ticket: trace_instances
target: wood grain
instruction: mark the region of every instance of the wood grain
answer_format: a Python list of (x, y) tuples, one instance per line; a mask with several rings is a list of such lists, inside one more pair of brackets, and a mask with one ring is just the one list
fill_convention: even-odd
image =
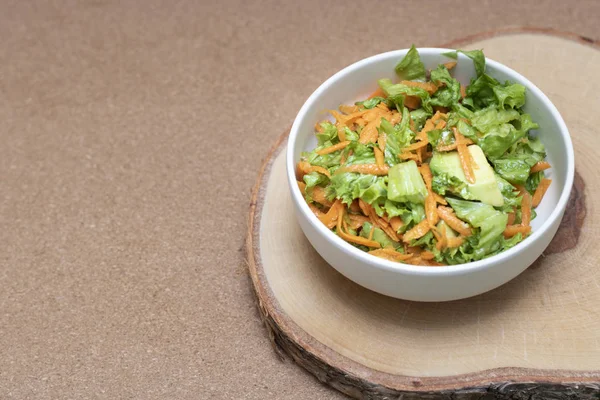
[(594, 266), (600, 250), (593, 246), (594, 233), (600, 226), (593, 212), (587, 211), (594, 203), (586, 205), (586, 192), (597, 180), (594, 169), (597, 153), (588, 142), (597, 140), (586, 118), (599, 105), (594, 90), (582, 90), (593, 75), (592, 65), (600, 56), (596, 50), (570, 40), (527, 33), (496, 37), (472, 44), (468, 47), (484, 47), (490, 57), (506, 63), (528, 76), (542, 64), (548, 65), (548, 56), (540, 52), (528, 59), (523, 56), (536, 48), (547, 47), (574, 60), (588, 60), (572, 81), (555, 81), (555, 72), (538, 73), (535, 83), (551, 97), (567, 121), (576, 149), (578, 174), (567, 212), (556, 238), (536, 265), (544, 268), (532, 268), (505, 286), (475, 298), (448, 303), (424, 304), (393, 299), (368, 291), (343, 277), (325, 263), (312, 248), (296, 225), (286, 187), (283, 149), (287, 133), (282, 135), (269, 154), (254, 192), (249, 216), (247, 246), (248, 262), (261, 313), (271, 339), (279, 353), (288, 356), (323, 382), (357, 399), (479, 399), (483, 398), (518, 399), (591, 399), (600, 397), (600, 293), (600, 274)]

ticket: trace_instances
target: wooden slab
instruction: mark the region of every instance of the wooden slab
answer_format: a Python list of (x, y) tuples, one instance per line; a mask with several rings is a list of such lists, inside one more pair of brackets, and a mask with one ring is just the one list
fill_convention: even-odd
[(259, 307), (276, 348), (331, 386), (355, 398), (453, 398), (600, 398), (600, 247), (594, 242), (600, 226), (594, 193), (600, 180), (597, 172), (600, 142), (595, 120), (600, 104), (600, 82), (597, 78), (600, 50), (570, 38), (521, 32), (500, 35), (469, 44), (460, 44), (465, 48), (483, 48), (487, 56), (509, 66), (528, 77), (550, 97), (564, 117), (573, 137), (578, 175), (567, 213), (556, 238), (541, 258), (521, 276), (496, 290), (474, 298), (448, 303), (416, 303), (386, 297), (367, 290), (343, 277), (321, 259), (305, 238), (295, 219), (285, 176), (284, 149), (287, 134), (283, 135), (263, 167), (251, 205), (247, 246), (250, 272), (257, 295)]

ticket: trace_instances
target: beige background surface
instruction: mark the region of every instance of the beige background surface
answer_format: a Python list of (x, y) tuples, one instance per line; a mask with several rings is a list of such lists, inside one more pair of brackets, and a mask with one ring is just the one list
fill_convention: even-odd
[(175, 2), (98, 0), (74, 2), (0, 2), (0, 335), (0, 398), (91, 398), (332, 399), (343, 398), (291, 363), (281, 363), (271, 348), (254, 306), (242, 252), (248, 198), (263, 156), (316, 86), (337, 70), (365, 56), (410, 45), (431, 46), (482, 31), (513, 25), (533, 25), (568, 30), (599, 39), (600, 2), (462, 2), (318, 2)]

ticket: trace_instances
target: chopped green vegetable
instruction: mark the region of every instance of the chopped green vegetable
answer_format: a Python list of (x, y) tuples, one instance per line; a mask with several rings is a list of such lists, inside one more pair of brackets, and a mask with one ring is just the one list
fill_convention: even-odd
[(402, 202), (423, 203), (427, 194), (427, 189), (415, 162), (411, 160), (407, 162), (397, 164), (389, 170), (389, 182), (388, 199), (394, 201)]
[(408, 52), (404, 58), (396, 65), (395, 70), (397, 74), (401, 79), (408, 80), (415, 80), (419, 79), (424, 80), (426, 76), (426, 73), (424, 65), (421, 60), (418, 52), (415, 46), (413, 45)]

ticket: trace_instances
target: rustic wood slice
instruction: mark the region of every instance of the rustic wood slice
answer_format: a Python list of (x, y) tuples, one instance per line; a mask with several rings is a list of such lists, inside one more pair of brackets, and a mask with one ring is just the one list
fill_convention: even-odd
[(261, 313), (277, 350), (291, 358), (322, 381), (353, 397), (363, 399), (535, 399), (600, 398), (600, 246), (594, 241), (600, 229), (600, 217), (595, 209), (600, 177), (597, 170), (600, 157), (600, 138), (595, 121), (600, 104), (600, 82), (597, 78), (600, 53), (597, 48), (568, 38), (514, 31), (462, 46), (468, 48), (483, 48), (489, 57), (504, 63), (530, 78), (554, 101), (570, 128), (576, 152), (576, 184), (559, 233), (541, 258), (518, 278), (493, 291), (470, 299), (445, 303), (421, 303), (398, 300), (374, 293), (348, 280), (323, 261), (306, 239), (296, 222), (285, 176), (284, 151), (287, 133), (281, 137), (264, 164), (251, 204), (247, 243), (248, 262)]

